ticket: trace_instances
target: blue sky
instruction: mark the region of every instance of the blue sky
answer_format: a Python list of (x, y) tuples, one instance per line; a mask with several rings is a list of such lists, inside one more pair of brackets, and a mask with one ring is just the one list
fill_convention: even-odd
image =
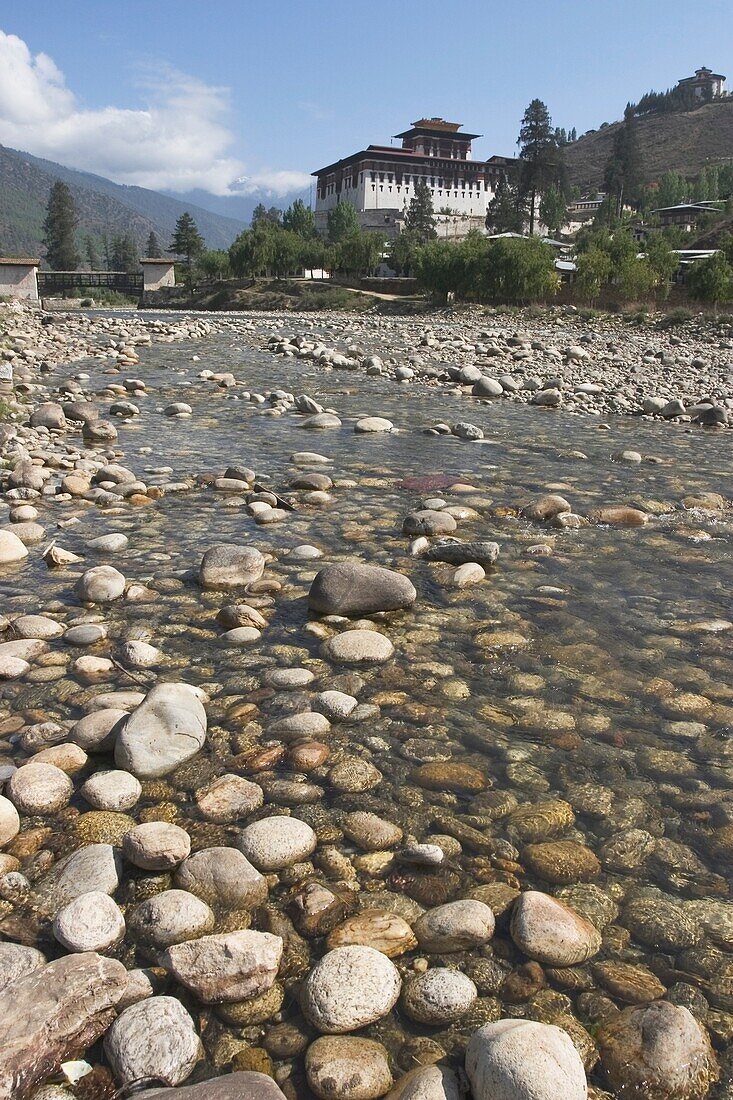
[(520, 116), (531, 97), (545, 99), (556, 124), (581, 131), (620, 116), (627, 99), (667, 86), (704, 64), (733, 77), (733, 6), (729, 0), (523, 0), (522, 4), (442, 0), (361, 0), (273, 0), (268, 4), (234, 0), (13, 0), (0, 2), (0, 142), (127, 182), (182, 191), (198, 187), (226, 195), (230, 180), (243, 177), (238, 189), (271, 188), (273, 195), (306, 187), (310, 171), (371, 142), (381, 143), (422, 115), (442, 115), (482, 134), (474, 155), (513, 154)]

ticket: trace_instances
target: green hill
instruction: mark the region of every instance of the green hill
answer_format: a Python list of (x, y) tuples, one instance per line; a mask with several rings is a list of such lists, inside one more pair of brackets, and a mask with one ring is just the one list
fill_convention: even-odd
[(98, 241), (105, 235), (131, 233), (142, 251), (150, 231), (155, 232), (163, 249), (168, 245), (177, 218), (187, 209), (192, 214), (209, 248), (227, 248), (243, 227), (243, 223), (143, 188), (123, 186), (98, 176), (81, 172), (0, 145), (0, 252), (9, 255), (31, 254), (42, 255), (42, 227), (49, 193), (54, 180), (61, 179), (71, 188), (79, 217), (78, 238), (81, 246), (87, 234)]
[[(637, 122), (638, 138), (644, 182), (649, 183), (659, 179), (666, 171), (677, 171), (688, 178), (696, 177), (705, 166), (727, 162), (733, 158), (733, 97), (712, 102), (691, 111), (649, 115), (640, 117)], [(570, 182), (584, 193), (601, 187), (605, 167), (611, 151), (614, 133), (623, 124), (619, 122), (588, 133), (564, 149)]]

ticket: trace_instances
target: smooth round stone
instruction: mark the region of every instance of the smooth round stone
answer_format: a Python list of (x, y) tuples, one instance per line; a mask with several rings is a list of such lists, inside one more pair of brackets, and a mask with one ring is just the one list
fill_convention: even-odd
[(348, 718), (358, 704), (358, 700), (352, 696), (339, 691), (327, 690), (316, 695), (314, 701), (315, 708), (323, 713), (330, 721), (342, 721)]
[(90, 646), (104, 640), (107, 636), (107, 629), (103, 624), (89, 623), (87, 624), (82, 624), (68, 628), (64, 634), (64, 641), (75, 646)]
[(228, 631), (240, 627), (253, 627), (261, 631), (267, 626), (267, 619), (255, 608), (247, 604), (234, 604), (226, 606), (219, 611), (216, 618), (218, 624)]
[(18, 811), (11, 801), (0, 794), (0, 848), (5, 847), (17, 835), (20, 830), (20, 821)]
[(164, 950), (173, 944), (196, 938), (213, 930), (215, 922), (215, 916), (209, 905), (195, 895), (179, 889), (171, 889), (155, 895), (128, 910), (128, 922), (131, 930), (144, 946), (156, 951)]
[(582, 1061), (567, 1032), (556, 1026), (525, 1020), (506, 1019), (480, 1027), (471, 1037), (466, 1050), (466, 1070), (475, 1100), (559, 1100), (587, 1100), (587, 1083)]
[(453, 586), (461, 590), (473, 585), (479, 583), (485, 579), (486, 573), (484, 569), (479, 563), (473, 562), (466, 562), (458, 567), (453, 574), (452, 581)]
[(85, 571), (76, 583), (75, 591), (81, 602), (104, 603), (111, 602), (122, 596), (126, 583), (125, 577), (115, 567), (103, 565), (94, 567)]
[(457, 527), (455, 519), (445, 511), (426, 510), (410, 513), (403, 521), (403, 533), (413, 536), (430, 536), (453, 533)]
[(332, 464), (333, 460), (317, 452), (303, 451), (292, 453), (289, 460), (295, 465), (300, 466), (321, 465)]
[(127, 719), (128, 711), (112, 708), (95, 711), (85, 716), (76, 723), (69, 734), (71, 740), (87, 752), (106, 752), (113, 750), (115, 737), (113, 732), (121, 721)]
[(442, 953), (467, 950), (480, 946), (489, 941), (494, 934), (495, 920), (493, 912), (489, 906), (479, 901), (466, 899), (448, 903), (426, 911), (415, 923), (414, 930), (421, 948), (430, 953)]
[(447, 1067), (436, 1065), (418, 1066), (400, 1078), (395, 1087), (388, 1095), (387, 1100), (460, 1100), (464, 1095), (464, 1090), (460, 1088), (456, 1074)]
[(331, 728), (329, 720), (324, 714), (314, 711), (301, 711), (278, 720), (269, 726), (267, 732), (274, 738), (288, 741), (302, 737), (315, 738), (327, 736)]
[(198, 790), (195, 796), (199, 810), (204, 818), (219, 824), (230, 824), (241, 818), (246, 817), (263, 804), (264, 798), (262, 788), (257, 784), (235, 774), (227, 774), (219, 777), (205, 787)]
[(136, 804), (141, 796), (142, 790), (141, 784), (131, 773), (120, 770), (111, 770), (104, 772), (99, 772), (89, 778), (83, 785), (80, 793), (90, 805), (99, 810), (120, 812), (128, 810)]
[(167, 870), (178, 865), (190, 854), (191, 842), (188, 833), (177, 825), (161, 821), (151, 821), (137, 826), (126, 834), (123, 840), (123, 852), (126, 858), (137, 867), (146, 870)]
[(302, 1007), (307, 1020), (322, 1033), (339, 1034), (360, 1029), (388, 1014), (399, 998), (402, 981), (393, 963), (382, 953), (372, 948), (363, 946), (339, 947), (327, 953), (311, 970), (302, 986)]
[(358, 793), (372, 789), (380, 784), (383, 777), (381, 772), (370, 762), (359, 757), (347, 757), (338, 763), (329, 773), (328, 780), (331, 787), (340, 792), (347, 793)]
[(720, 1074), (708, 1035), (688, 1009), (662, 1001), (627, 1008), (600, 1027), (598, 1038), (602, 1065), (615, 1095), (641, 1100), (650, 1097), (662, 1097), (672, 1100), (700, 1100)]
[(263, 904), (267, 897), (267, 881), (236, 848), (212, 847), (197, 852), (187, 858), (176, 870), (174, 878), (176, 886), (197, 896), (209, 904), (235, 910), (247, 910)]
[(53, 813), (67, 805), (73, 793), (73, 783), (67, 774), (57, 766), (49, 763), (31, 763), (21, 766), (13, 775), (8, 784), (8, 791), (11, 801), (20, 812), (31, 815)]
[(392, 431), (394, 426), (390, 420), (377, 416), (369, 416), (360, 419), (355, 423), (354, 431), (360, 434), (383, 433)]
[(291, 549), (288, 553), (288, 558), (294, 560), (301, 560), (306, 561), (319, 559), (323, 557), (323, 551), (313, 545), (307, 544), (302, 544)]
[(387, 1052), (382, 1044), (368, 1039), (351, 1037), (323, 1036), (310, 1045), (306, 1054), (305, 1067), (309, 1087), (319, 1100), (333, 1100), (337, 1097), (341, 1100), (377, 1100), (385, 1094), (392, 1084)]
[(546, 881), (555, 884), (574, 884), (596, 878), (601, 868), (600, 862), (590, 848), (575, 841), (557, 840), (528, 845), (522, 853), (523, 861), (532, 872)]
[(321, 412), (306, 418), (299, 426), (304, 429), (318, 430), (327, 429), (333, 429), (341, 427), (342, 422), (337, 415), (325, 412)]
[(143, 669), (152, 668), (160, 663), (162, 655), (158, 648), (140, 640), (132, 640), (123, 644), (120, 651), (121, 661), (129, 668), (136, 668)]
[(91, 891), (81, 895), (70, 902), (59, 911), (54, 921), (53, 930), (55, 938), (71, 952), (104, 952), (119, 943), (125, 935), (126, 927), (124, 918), (117, 904), (106, 894), (100, 891)]
[(401, 1005), (406, 1014), (419, 1023), (434, 1025), (445, 1025), (461, 1018), (472, 1008), (478, 996), (478, 991), (473, 981), (460, 971), (443, 967), (436, 967), (429, 970), (406, 983), (402, 988)]
[(314, 831), (308, 824), (294, 817), (272, 816), (250, 824), (241, 833), (237, 842), (239, 848), (250, 862), (260, 871), (279, 871), (307, 859), (317, 847), (317, 837)]
[(512, 938), (517, 946), (532, 959), (553, 967), (563, 967), (581, 964), (598, 953), (601, 947), (601, 935), (593, 924), (562, 902), (538, 891), (526, 891), (519, 895), (513, 907), (510, 926)]
[(357, 945), (367, 946), (379, 951), (391, 958), (397, 957), (417, 947), (417, 940), (408, 922), (398, 914), (379, 909), (366, 909), (347, 918), (328, 934), (327, 945), (330, 951), (338, 947)]
[(231, 629), (222, 634), (219, 640), (222, 645), (229, 647), (237, 647), (254, 644), (261, 639), (262, 635), (260, 630), (251, 626), (239, 626)]
[(122, 1086), (146, 1079), (165, 1082), (169, 1086), (179, 1085), (189, 1077), (202, 1052), (201, 1044), (193, 1020), (179, 1000), (173, 997), (154, 996), (128, 1007), (119, 1015), (105, 1035), (104, 1050), (118, 1084)]
[(416, 598), (416, 591), (410, 580), (401, 573), (381, 567), (368, 565), (358, 561), (346, 561), (326, 566), (320, 570), (312, 582), (308, 597), (309, 607), (321, 614), (357, 617), (383, 611), (399, 610), (412, 606)]
[(364, 850), (369, 851), (379, 851), (397, 846), (402, 840), (403, 832), (400, 827), (367, 811), (354, 811), (346, 816), (342, 827), (346, 836)]
[(50, 640), (60, 636), (64, 633), (64, 627), (54, 620), (46, 616), (29, 614), (20, 616), (13, 621), (13, 629), (16, 635), (21, 638)]
[(266, 683), (280, 690), (296, 690), (306, 687), (315, 679), (315, 675), (311, 670), (304, 668), (288, 668), (284, 669), (273, 669), (268, 671), (265, 676)]
[(127, 548), (129, 541), (128, 536), (121, 532), (114, 532), (91, 539), (87, 544), (88, 548), (97, 553), (112, 553), (119, 552)]
[(327, 640), (323, 647), (325, 656), (338, 664), (354, 666), (385, 663), (394, 655), (394, 647), (388, 637), (376, 631), (355, 629), (340, 634)]
[(14, 533), (8, 530), (0, 529), (0, 565), (10, 564), (14, 564), (21, 561), (27, 557), (29, 552), (22, 540)]

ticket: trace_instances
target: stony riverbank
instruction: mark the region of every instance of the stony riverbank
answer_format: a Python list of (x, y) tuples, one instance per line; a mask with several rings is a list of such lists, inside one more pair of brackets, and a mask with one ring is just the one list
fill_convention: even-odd
[[(554, 1100), (559, 1088), (575, 1097), (725, 1098), (733, 1081), (733, 904), (730, 900), (733, 812), (730, 576), (733, 484), (726, 427), (733, 401), (731, 333), (706, 327), (678, 336), (558, 317), (521, 332), (475, 315), (424, 323), (376, 317), (68, 317), (9, 310), (3, 347), (16, 381), (1, 428), (0, 582), (0, 1099), (93, 1100), (178, 1090), (183, 1100), (377, 1100)], [(642, 410), (652, 397), (683, 410)]]

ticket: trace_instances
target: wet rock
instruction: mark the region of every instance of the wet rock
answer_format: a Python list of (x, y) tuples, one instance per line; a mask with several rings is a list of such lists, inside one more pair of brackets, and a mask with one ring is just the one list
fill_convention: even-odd
[(75, 587), (76, 594), (82, 602), (101, 603), (108, 603), (120, 598), (124, 593), (126, 582), (125, 577), (114, 567), (107, 565), (93, 567), (85, 571), (79, 579)]
[(174, 881), (177, 887), (194, 894), (211, 905), (237, 910), (248, 910), (261, 905), (267, 897), (267, 884), (265, 879), (237, 848), (211, 847), (197, 852), (190, 856), (177, 868)]
[(418, 786), (430, 790), (475, 794), (485, 789), (487, 785), (486, 778), (479, 769), (467, 764), (440, 761), (440, 762), (422, 764), (414, 773), (414, 779)]
[(388, 1095), (386, 1100), (460, 1100), (462, 1093), (455, 1073), (449, 1068), (437, 1065), (425, 1065), (412, 1070), (400, 1079), (395, 1087)]
[(398, 572), (357, 562), (343, 562), (327, 566), (318, 573), (311, 585), (308, 600), (311, 609), (321, 614), (331, 614), (358, 617), (382, 611), (391, 611), (411, 607), (416, 598), (416, 591), (409, 579)]
[(55, 917), (59, 910), (74, 899), (90, 891), (100, 891), (109, 895), (113, 894), (119, 885), (119, 870), (112, 845), (104, 843), (92, 843), (62, 859), (52, 867), (34, 887), (34, 900), (40, 911), (49, 917)]
[(475, 1003), (478, 993), (474, 982), (460, 971), (442, 967), (435, 967), (412, 979), (403, 986), (401, 998), (402, 1008), (410, 1018), (420, 1023), (435, 1025), (447, 1025), (465, 1016)]
[[(177, 1087), (178, 1100), (285, 1100), (285, 1095), (272, 1078), (262, 1073), (253, 1071), (233, 1072), (198, 1084)], [(156, 1088), (134, 1093), (137, 1100), (172, 1100), (172, 1092), (169, 1088), (161, 1089)]]
[(260, 871), (278, 871), (308, 858), (317, 846), (317, 838), (313, 829), (303, 821), (293, 817), (272, 816), (253, 823), (245, 828), (238, 838), (237, 845), (249, 861)]
[(523, 510), (523, 516), (535, 522), (545, 522), (554, 518), (559, 515), (572, 512), (572, 506), (564, 497), (554, 494), (544, 496), (528, 505)]
[(354, 429), (356, 433), (367, 434), (383, 433), (392, 431), (394, 427), (393, 423), (389, 420), (385, 418), (376, 416), (367, 416), (359, 419), (355, 424)]
[(632, 899), (622, 910), (621, 922), (629, 929), (636, 940), (657, 950), (674, 951), (693, 946), (701, 941), (702, 929), (699, 923), (683, 911), (682, 907), (656, 893), (650, 896), (642, 896)]
[(421, 948), (428, 952), (443, 953), (466, 950), (482, 945), (490, 940), (494, 933), (495, 921), (492, 910), (482, 902), (467, 899), (448, 903), (429, 910), (418, 919), (414, 926), (414, 931)]
[(400, 827), (374, 814), (364, 811), (356, 811), (347, 815), (343, 824), (343, 828), (345, 835), (365, 851), (378, 851), (394, 847), (399, 844), (402, 839), (403, 833)]
[(206, 741), (207, 723), (205, 710), (193, 688), (186, 684), (166, 683), (154, 687), (130, 716), (118, 734), (115, 744), (115, 762), (120, 768), (129, 771), (139, 779), (157, 778), (168, 774), (197, 753)]
[(525, 843), (535, 843), (558, 835), (575, 822), (575, 816), (569, 803), (561, 800), (526, 803), (513, 810), (507, 820), (508, 833), (511, 839), (515, 838)]
[(270, 989), (275, 980), (283, 950), (282, 938), (269, 933), (250, 930), (244, 930), (217, 935), (212, 935), (172, 945), (161, 956), (160, 963), (204, 1003), (231, 1002), (258, 996)]
[(73, 783), (67, 774), (53, 764), (31, 762), (17, 769), (12, 776), (8, 785), (8, 793), (17, 810), (25, 814), (49, 814), (57, 811), (68, 804), (73, 792)]
[(42, 952), (35, 948), (19, 944), (7, 942), (0, 942), (0, 992), (14, 983), (19, 981), (46, 964), (46, 959)]
[(17, 810), (11, 801), (0, 794), (0, 849), (4, 847), (17, 835), (20, 830), (20, 820)]
[(118, 1084), (124, 1085), (147, 1078), (159, 1079), (177, 1086), (190, 1075), (201, 1054), (201, 1045), (192, 1019), (178, 999), (166, 996), (155, 996), (126, 1008), (115, 1021), (105, 1036), (104, 1050)]
[(331, 931), (328, 937), (327, 943), (329, 950), (344, 946), (358, 945), (367, 946), (379, 951), (391, 958), (397, 957), (417, 946), (417, 940), (408, 922), (398, 914), (378, 909), (366, 909), (349, 917)]
[(466, 1053), (466, 1070), (473, 1092), (474, 1100), (555, 1100), (559, 1095), (568, 1100), (586, 1100), (587, 1084), (582, 1061), (567, 1033), (555, 1026), (532, 1021), (507, 1019), (483, 1026), (470, 1037)]
[(153, 951), (165, 950), (172, 945), (203, 935), (213, 929), (215, 922), (214, 914), (207, 904), (197, 897), (182, 890), (166, 890), (143, 901), (128, 911), (127, 916), (129, 929), (143, 946)]
[(659, 980), (646, 966), (614, 960), (595, 962), (592, 967), (593, 974), (597, 981), (616, 998), (630, 1004), (641, 1004), (661, 999), (666, 993), (665, 987)]
[(76, 723), (70, 732), (69, 736), (72, 741), (86, 751), (91, 752), (106, 752), (111, 750), (114, 746), (115, 739), (122, 722), (127, 720), (128, 712), (124, 710), (111, 708), (95, 711), (85, 716)]
[(0, 529), (0, 565), (14, 564), (23, 560), (28, 556), (28, 549), (18, 536), (11, 531)]
[(265, 558), (257, 548), (230, 544), (219, 544), (206, 551), (201, 562), (199, 573), (199, 580), (202, 587), (209, 589), (229, 589), (247, 586), (259, 580), (263, 575), (265, 564)]
[(98, 891), (89, 891), (72, 900), (57, 913), (53, 925), (54, 937), (71, 952), (86, 952), (90, 951), (102, 953), (119, 943), (124, 936), (126, 928), (124, 917), (115, 902), (105, 893)]
[(150, 821), (137, 826), (124, 834), (122, 846), (125, 857), (136, 866), (146, 870), (167, 870), (177, 866), (190, 854), (191, 842), (189, 834), (177, 825), (162, 821)]
[(393, 1083), (386, 1050), (380, 1043), (365, 1038), (330, 1036), (322, 1036), (310, 1045), (306, 1054), (305, 1065), (309, 1087), (319, 1100), (374, 1100), (384, 1095)]
[(605, 524), (611, 526), (642, 526), (648, 523), (649, 517), (647, 513), (635, 508), (624, 506), (606, 506), (589, 513), (588, 518), (592, 523)]
[(559, 884), (570, 884), (588, 880), (597, 877), (601, 866), (595, 854), (586, 846), (574, 841), (549, 841), (526, 846), (523, 852), (523, 860), (529, 869), (547, 882)]
[(137, 779), (128, 772), (117, 770), (96, 773), (83, 784), (80, 794), (96, 809), (111, 811), (125, 811), (133, 807), (138, 801), (142, 792), (141, 785)]
[(410, 513), (403, 522), (403, 533), (413, 536), (429, 536), (449, 534), (456, 530), (457, 525), (455, 519), (447, 512), (427, 509)]
[(478, 564), (483, 565), (493, 564), (498, 558), (500, 550), (498, 543), (492, 541), (468, 542), (446, 538), (429, 545), (420, 556), (426, 561), (443, 562), (455, 565), (465, 565), (474, 567)]
[(562, 967), (580, 964), (597, 954), (601, 946), (601, 935), (593, 924), (577, 913), (569, 906), (550, 896), (537, 891), (527, 891), (519, 895), (513, 906), (511, 918), (511, 935), (516, 945), (531, 958), (551, 966)]
[(354, 629), (342, 633), (328, 640), (323, 647), (325, 656), (338, 664), (356, 666), (385, 663), (393, 656), (394, 648), (389, 638), (377, 631), (360, 629)]
[(398, 971), (384, 954), (367, 946), (347, 946), (329, 951), (311, 970), (302, 986), (302, 1005), (305, 1016), (313, 1026), (328, 1034), (339, 1034), (359, 1029), (383, 1017), (392, 1009), (400, 994), (401, 982)]
[(235, 774), (226, 774), (219, 777), (205, 787), (196, 791), (196, 802), (203, 817), (210, 821), (221, 824), (232, 823), (241, 818), (246, 817), (263, 804), (263, 792), (259, 785)]
[(706, 1095), (711, 1083), (717, 1080), (719, 1071), (707, 1034), (687, 1009), (661, 1001), (655, 1003), (628, 1008), (602, 1026), (597, 1037), (603, 1066), (611, 1086), (618, 1094), (634, 1098), (663, 1097), (672, 1100), (698, 1100)]

